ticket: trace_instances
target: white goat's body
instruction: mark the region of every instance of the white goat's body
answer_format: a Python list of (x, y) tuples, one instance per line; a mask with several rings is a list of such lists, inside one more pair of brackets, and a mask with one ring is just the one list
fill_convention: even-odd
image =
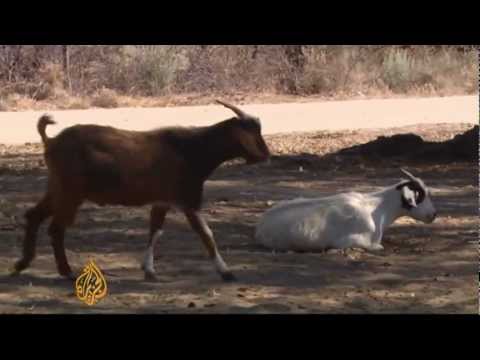
[(256, 236), (257, 240), (266, 247), (278, 250), (295, 250), (299, 251), (320, 250), (330, 248), (343, 248), (357, 245), (363, 247), (378, 247), (374, 244), (379, 243), (382, 226), (381, 219), (375, 217), (374, 212), (379, 205), (380, 199), (367, 195), (352, 192), (322, 198), (308, 199), (299, 199), (283, 202), (266, 212), (257, 227)]
[(296, 251), (314, 251), (335, 248), (361, 247), (370, 250), (379, 250), (383, 249), (381, 242), (384, 230), (398, 218), (404, 216), (408, 216), (426, 222), (432, 222), (436, 215), (436, 211), (427, 193), (425, 199), (419, 204), (411, 208), (405, 207), (402, 190), (410, 183), (400, 183), (377, 192), (365, 193), (350, 192), (326, 197), (309, 199), (298, 199), (282, 202), (267, 211), (257, 225), (255, 236), (257, 242), (268, 248), (281, 251), (291, 250)]

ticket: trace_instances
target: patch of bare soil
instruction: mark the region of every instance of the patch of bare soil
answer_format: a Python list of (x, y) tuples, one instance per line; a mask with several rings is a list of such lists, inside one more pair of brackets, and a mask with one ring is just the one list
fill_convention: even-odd
[[(108, 296), (93, 307), (88, 307), (75, 298), (72, 283), (58, 277), (45, 225), (41, 229), (38, 240), (37, 257), (32, 266), (18, 277), (8, 277), (9, 270), (21, 252), (24, 210), (40, 199), (46, 184), (46, 172), (39, 143), (26, 146), (0, 146), (0, 313), (478, 313), (478, 164), (470, 161), (454, 161), (447, 163), (425, 163), (385, 159), (365, 162), (360, 156), (348, 161), (331, 155), (344, 148), (372, 141), (381, 136), (412, 132), (418, 134), (426, 141), (445, 141), (469, 129), (464, 125), (432, 125), (380, 130), (273, 135), (265, 137), (275, 154), (270, 164), (247, 166), (239, 162), (232, 162), (218, 169), (206, 185), (204, 213), (215, 235), (221, 252), (239, 279), (237, 283), (224, 283), (215, 272), (200, 241), (179, 213), (169, 213), (165, 227), (165, 233), (155, 252), (155, 263), (160, 280), (156, 283), (145, 282), (139, 264), (147, 244), (148, 208), (100, 207), (87, 203), (79, 211), (75, 226), (68, 230), (66, 239), (67, 255), (72, 266), (78, 271), (92, 258), (105, 273), (108, 284)], [(278, 201), (301, 196), (320, 196), (349, 190), (370, 191), (395, 183), (401, 176), (400, 165), (421, 177), (430, 188), (440, 217), (432, 224), (423, 224), (403, 218), (386, 231), (384, 239), (385, 251), (375, 254), (353, 249), (323, 253), (272, 253), (255, 245), (253, 238), (255, 224), (263, 212)]]

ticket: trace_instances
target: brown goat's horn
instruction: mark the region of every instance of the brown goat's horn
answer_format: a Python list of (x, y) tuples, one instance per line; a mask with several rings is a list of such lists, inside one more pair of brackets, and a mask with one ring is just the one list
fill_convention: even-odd
[(241, 118), (245, 118), (249, 116), (244, 112), (235, 106), (224, 102), (219, 100), (216, 100), (216, 102), (230, 109), (237, 115)]
[(412, 175), (411, 173), (406, 170), (402, 168), (400, 169), (410, 180), (415, 181), (417, 181), (417, 178)]

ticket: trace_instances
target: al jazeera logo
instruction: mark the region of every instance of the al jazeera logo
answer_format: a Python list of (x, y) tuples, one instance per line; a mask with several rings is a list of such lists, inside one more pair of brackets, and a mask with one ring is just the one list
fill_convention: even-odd
[(95, 263), (91, 260), (85, 267), (82, 272), (77, 279), (75, 284), (76, 294), (79, 299), (85, 303), (90, 306), (95, 305), (100, 300), (106, 296), (107, 292), (107, 284), (105, 278), (100, 270)]

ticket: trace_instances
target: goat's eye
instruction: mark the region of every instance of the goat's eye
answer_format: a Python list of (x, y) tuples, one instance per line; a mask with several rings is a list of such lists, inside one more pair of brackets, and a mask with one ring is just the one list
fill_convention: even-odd
[(426, 194), (420, 191), (415, 191), (415, 196), (416, 202), (417, 204), (421, 203), (424, 199)]

